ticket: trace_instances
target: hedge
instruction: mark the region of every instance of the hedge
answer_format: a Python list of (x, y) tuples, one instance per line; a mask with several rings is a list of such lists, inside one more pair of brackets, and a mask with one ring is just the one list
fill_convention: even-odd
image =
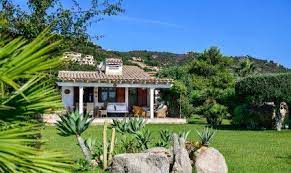
[(291, 103), (291, 73), (279, 73), (275, 74), (268, 74), (256, 76), (247, 77), (237, 82), (235, 86), (235, 90), (236, 94), (241, 101), (248, 102), (262, 103), (263, 102), (274, 102), (276, 103), (284, 101), (288, 103)]

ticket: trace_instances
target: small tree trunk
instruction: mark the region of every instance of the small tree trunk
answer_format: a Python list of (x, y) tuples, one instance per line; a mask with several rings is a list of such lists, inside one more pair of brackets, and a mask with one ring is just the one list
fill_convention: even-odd
[(91, 158), (92, 160), (91, 152), (89, 150), (86, 146), (84, 141), (80, 135), (76, 135), (78, 143), (82, 151), (86, 161), (91, 164)]
[(111, 139), (110, 147), (108, 159), (108, 164), (110, 164), (112, 160), (112, 156), (114, 148), (115, 142), (115, 128), (112, 128)]
[(108, 165), (107, 154), (107, 148), (108, 150), (107, 145), (108, 147), (107, 142), (107, 121), (104, 122), (103, 131), (103, 168), (104, 170), (107, 169)]

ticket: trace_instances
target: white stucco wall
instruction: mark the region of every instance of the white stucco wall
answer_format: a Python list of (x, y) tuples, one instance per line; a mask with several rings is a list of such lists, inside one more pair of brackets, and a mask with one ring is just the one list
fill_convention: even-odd
[[(62, 100), (64, 104), (65, 107), (68, 108), (72, 108), (74, 105), (73, 101), (74, 99), (74, 88), (70, 86), (63, 86), (61, 92), (62, 90)], [(70, 92), (69, 94), (65, 94), (65, 90), (67, 89), (71, 91)]]

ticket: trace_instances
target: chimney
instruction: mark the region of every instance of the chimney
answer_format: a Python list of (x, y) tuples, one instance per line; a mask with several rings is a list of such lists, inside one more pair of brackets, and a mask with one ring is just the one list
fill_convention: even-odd
[(122, 75), (122, 71), (123, 63), (121, 59), (113, 58), (108, 58), (107, 60), (106, 58), (105, 65), (105, 74), (108, 75)]

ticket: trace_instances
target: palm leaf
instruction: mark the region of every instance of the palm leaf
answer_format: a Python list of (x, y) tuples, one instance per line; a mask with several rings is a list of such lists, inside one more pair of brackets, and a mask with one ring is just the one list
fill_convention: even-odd
[(69, 162), (64, 158), (64, 154), (57, 152), (44, 152), (36, 148), (32, 147), (37, 141), (42, 142), (37, 140), (29, 137), (39, 134), (39, 132), (32, 126), (26, 126), (24, 127), (15, 127), (7, 129), (0, 131), (0, 172), (26, 172), (29, 170), (32, 172), (67, 172), (68, 168), (70, 168)]

